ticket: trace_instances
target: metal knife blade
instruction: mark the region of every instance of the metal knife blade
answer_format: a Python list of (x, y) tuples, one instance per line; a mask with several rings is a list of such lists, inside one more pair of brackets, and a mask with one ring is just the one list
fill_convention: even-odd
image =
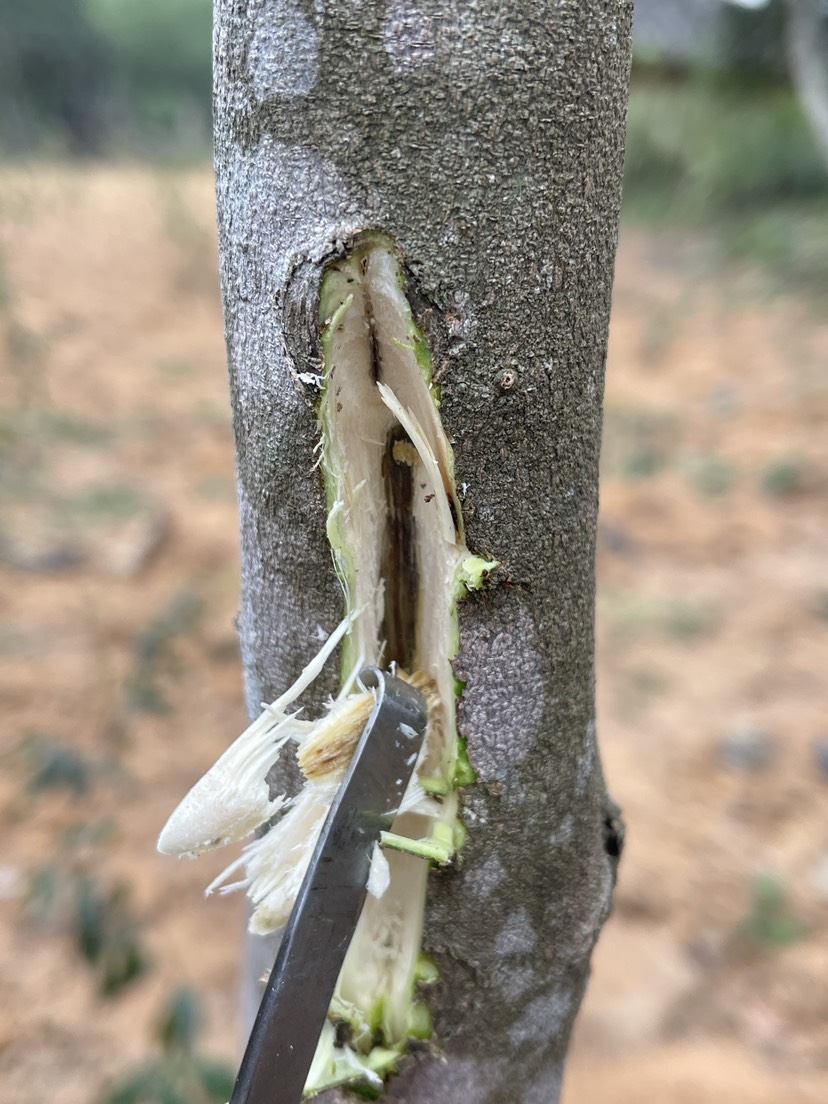
[(281, 942), (238, 1075), (230, 1104), (299, 1104), (334, 989), (365, 900), (373, 850), (382, 832), (391, 826), (414, 769), (427, 726), (427, 706), (423, 695), (408, 683), (377, 668), (366, 668), (359, 677), (364, 687), (377, 689), (377, 702), (359, 742), (348, 771), (331, 806)]

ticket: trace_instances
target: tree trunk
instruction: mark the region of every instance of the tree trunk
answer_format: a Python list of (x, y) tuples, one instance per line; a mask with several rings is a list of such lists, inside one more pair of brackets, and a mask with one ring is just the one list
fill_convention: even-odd
[[(606, 792), (596, 749), (593, 688), (594, 556), (603, 375), (620, 198), (632, 0), (398, 0), (216, 0), (215, 67), (216, 164), (222, 281), (238, 462), (243, 574), (240, 634), (251, 717), (288, 684), (342, 614), (342, 597), (326, 536), (326, 505), (314, 451), (319, 438), (311, 376), (318, 371), (317, 297), (322, 264), (359, 230), (377, 228), (395, 240), (409, 269), (409, 291), (429, 340), (442, 388), (442, 422), (454, 449), (468, 547), (502, 564), (485, 591), (460, 603), (460, 649), (454, 671), (466, 683), (458, 718), (478, 783), (463, 790), (463, 818), (469, 834), (457, 868), (431, 874), (424, 940), (442, 974), (430, 997), (436, 1043), (409, 1056), (387, 1087), (387, 1100), (421, 1104), (550, 1104), (558, 1099), (569, 1034), (588, 976), (590, 953), (610, 907), (619, 843), (617, 812)], [(254, 979), (274, 951), (259, 939), (249, 956)], [(279, 782), (296, 786), (290, 764)]]
[(828, 61), (826, 61), (824, 20), (828, 10), (820, 0), (788, 0), (789, 13), (788, 26), (788, 50), (791, 75), (802, 106), (811, 125), (816, 145), (828, 166)]

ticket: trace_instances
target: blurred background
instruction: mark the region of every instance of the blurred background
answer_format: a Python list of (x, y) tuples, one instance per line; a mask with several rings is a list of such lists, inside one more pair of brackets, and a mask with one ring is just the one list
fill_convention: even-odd
[[(0, 0), (0, 660), (3, 725), (0, 786), (0, 1090), (5, 1104), (223, 1104), (239, 1048), (236, 1016), (243, 901), (201, 897), (226, 860), (221, 854), (188, 865), (156, 856), (155, 836), (179, 797), (245, 724), (234, 622), (239, 587), (234, 465), (217, 275), (210, 148), (210, 0)], [(828, 718), (828, 554), (824, 510), (828, 479), (828, 10), (816, 0), (735, 5), (712, 0), (638, 0), (625, 196), (608, 366), (599, 562), (598, 631), (599, 722), (607, 774), (630, 829), (614, 914), (601, 941), (567, 1076), (566, 1104), (828, 1101)]]

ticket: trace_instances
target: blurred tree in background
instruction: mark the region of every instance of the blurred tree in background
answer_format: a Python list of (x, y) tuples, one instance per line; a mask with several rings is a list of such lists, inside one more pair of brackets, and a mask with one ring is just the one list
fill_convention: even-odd
[(3, 146), (12, 153), (30, 152), (59, 140), (71, 154), (99, 152), (102, 134), (102, 112), (112, 60), (106, 41), (88, 18), (83, 0), (39, 0), (35, 3), (20, 3), (16, 0), (0, 0), (0, 95), (5, 107), (0, 119)]
[(821, 140), (820, 112), (828, 114), (828, 1), (819, 0), (636, 0), (636, 38), (629, 114), (623, 215), (629, 220), (664, 223), (710, 233), (725, 257), (751, 260), (769, 267), (780, 285), (800, 293), (824, 295), (828, 289), (828, 144)]
[(212, 0), (33, 0), (0, 0), (0, 90), (5, 108), (0, 123), (0, 145), (10, 154), (123, 154), (204, 156), (210, 149), (211, 48)]
[(212, 0), (83, 0), (88, 17), (94, 29), (106, 39), (113, 63), (107, 89), (110, 102), (108, 146), (140, 152), (201, 156), (211, 148), (211, 44)]
[[(812, 79), (807, 92), (798, 77), (793, 27), (807, 18), (812, 45), (811, 64), (822, 55), (828, 113), (828, 0), (636, 0), (636, 70), (631, 107), (626, 196), (635, 206), (653, 205), (656, 215), (665, 205), (681, 214), (732, 209), (742, 204), (824, 196), (828, 183), (825, 165), (796, 95), (806, 102), (812, 127), (817, 128), (810, 99), (817, 94)], [(0, 150), (12, 155), (131, 155), (198, 159), (209, 155), (211, 143), (211, 0), (0, 0), (0, 89), (5, 109), (0, 118)]]

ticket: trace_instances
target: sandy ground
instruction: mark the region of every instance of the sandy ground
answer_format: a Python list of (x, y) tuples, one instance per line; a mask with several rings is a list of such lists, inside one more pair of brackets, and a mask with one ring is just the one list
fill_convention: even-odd
[[(0, 177), (0, 610), (0, 689), (4, 709), (0, 787), (0, 1093), (5, 1104), (91, 1104), (114, 1079), (157, 1050), (153, 1028), (177, 985), (195, 987), (205, 1020), (199, 1050), (232, 1063), (239, 1043), (235, 1022), (242, 900), (201, 898), (201, 890), (226, 862), (221, 854), (189, 865), (156, 856), (154, 838), (177, 799), (244, 724), (241, 682), (234, 630), (238, 577), (232, 446), (215, 258), (211, 176), (101, 168), (8, 173)], [(714, 245), (629, 231), (620, 250), (608, 380), (599, 578), (598, 715), (607, 775), (627, 818), (628, 838), (615, 912), (596, 953), (593, 982), (579, 1022), (566, 1087), (566, 1104), (822, 1101), (828, 1099), (828, 729), (824, 675), (828, 665), (828, 547), (823, 514), (828, 476), (828, 320), (776, 291), (766, 275), (719, 266)], [(78, 952), (78, 886), (105, 902), (97, 922), (107, 948), (134, 926), (149, 964), (143, 976), (107, 1000), (99, 992), (100, 974)]]

